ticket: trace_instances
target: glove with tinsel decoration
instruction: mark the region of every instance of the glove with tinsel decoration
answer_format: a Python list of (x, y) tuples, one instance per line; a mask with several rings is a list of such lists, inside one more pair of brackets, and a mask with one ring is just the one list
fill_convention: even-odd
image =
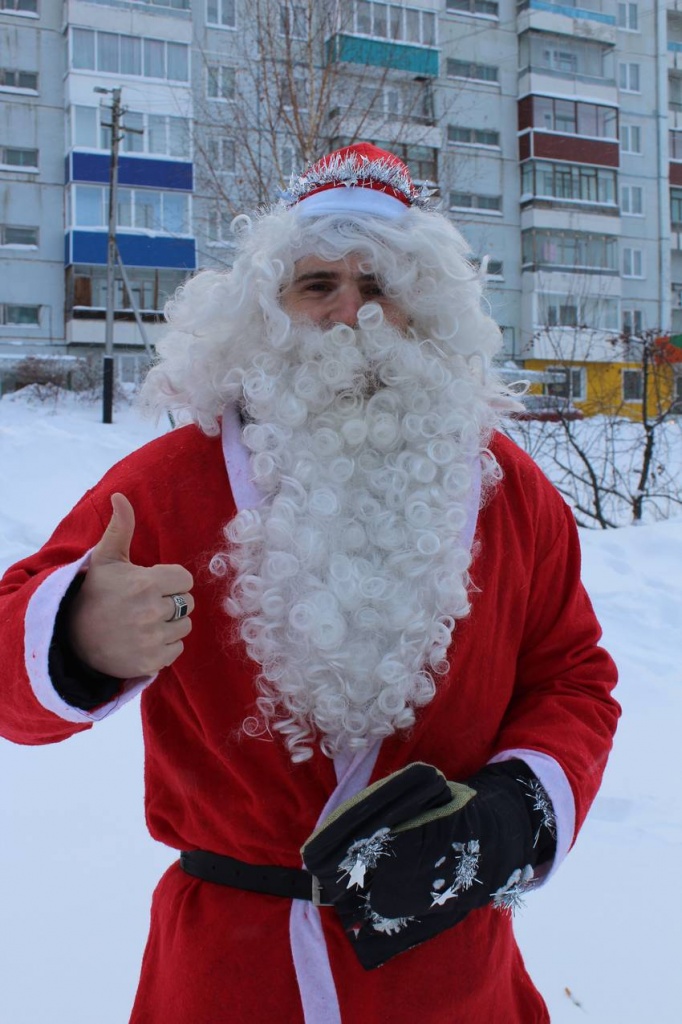
[(534, 885), (534, 868), (552, 861), (556, 847), (555, 819), (550, 799), (536, 776), (522, 760), (512, 760), (487, 766), (465, 782), (449, 782), (434, 766), (416, 762), (369, 786), (335, 810), (309, 838), (302, 849), (304, 864), (319, 880), (338, 913), (362, 966), (369, 970), (459, 923), (472, 911), (490, 904), (497, 909), (512, 911), (522, 900), (522, 894)]

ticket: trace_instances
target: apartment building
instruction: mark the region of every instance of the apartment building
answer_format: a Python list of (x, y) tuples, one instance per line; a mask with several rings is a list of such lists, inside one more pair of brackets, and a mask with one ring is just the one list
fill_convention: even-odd
[(589, 409), (606, 387), (634, 408), (642, 396), (633, 341), (644, 332), (682, 333), (682, 0), (548, 2), (544, 0), (410, 0), (404, 3), (365, 0), (329, 3), (247, 0), (0, 0), (0, 366), (27, 354), (72, 355), (101, 348), (104, 337), (112, 102), (118, 89), (124, 110), (118, 161), (117, 243), (127, 280), (117, 269), (115, 347), (121, 375), (131, 377), (145, 358), (135, 307), (153, 341), (164, 302), (186, 275), (201, 266), (229, 264), (232, 252), (229, 224), (234, 213), (266, 201), (299, 163), (324, 148), (360, 137), (392, 148), (406, 159), (415, 177), (436, 187), (441, 203), (469, 241), (473, 260), (488, 260), (490, 310), (503, 328), (506, 360), (554, 375), (552, 389)]

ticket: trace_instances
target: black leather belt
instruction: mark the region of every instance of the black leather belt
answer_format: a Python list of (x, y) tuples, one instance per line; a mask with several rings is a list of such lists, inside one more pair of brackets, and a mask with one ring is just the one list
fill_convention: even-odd
[(302, 899), (310, 901), (316, 906), (330, 906), (331, 904), (317, 878), (305, 870), (268, 865), (254, 865), (228, 856), (214, 854), (208, 851), (196, 850), (180, 852), (180, 865), (185, 872), (199, 879), (244, 890), (269, 894), (292, 899)]

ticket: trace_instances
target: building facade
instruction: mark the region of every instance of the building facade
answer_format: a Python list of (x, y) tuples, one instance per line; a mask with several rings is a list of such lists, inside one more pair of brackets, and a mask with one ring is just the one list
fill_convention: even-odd
[[(114, 89), (120, 91), (122, 105), (116, 212), (117, 244), (125, 272), (115, 271), (115, 350), (123, 379), (133, 377), (147, 357), (135, 313), (153, 342), (164, 303), (187, 274), (200, 267), (231, 263), (233, 214), (269, 200), (294, 169), (326, 148), (362, 138), (388, 146), (405, 157), (415, 177), (437, 188), (442, 206), (468, 239), (473, 261), (487, 259), (491, 312), (503, 328), (505, 359), (550, 374), (547, 390), (596, 412), (605, 388), (627, 413), (642, 401), (636, 340), (648, 334), (682, 334), (682, 0), (577, 0), (489, 0), (298, 2), (247, 0), (0, 0), (0, 367), (27, 355), (67, 357), (101, 349), (104, 339)], [(682, 397), (678, 376), (669, 385)]]

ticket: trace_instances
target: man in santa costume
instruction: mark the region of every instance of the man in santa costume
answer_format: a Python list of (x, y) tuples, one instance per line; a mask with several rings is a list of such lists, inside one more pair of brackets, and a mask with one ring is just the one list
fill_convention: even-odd
[(4, 736), (19, 743), (53, 743), (88, 728), (141, 692), (146, 755), (146, 815), (152, 837), (182, 852), (156, 889), (132, 1024), (225, 1024), (229, 1022), (538, 1024), (549, 1019), (512, 936), (511, 910), (554, 872), (571, 845), (598, 788), (618, 716), (613, 662), (598, 645), (600, 630), (580, 580), (579, 549), (572, 513), (530, 459), (500, 432), (515, 404), (491, 369), (501, 333), (482, 309), (480, 276), (466, 259), (467, 247), (448, 219), (433, 211), (398, 159), (365, 143), (336, 152), (295, 178), (278, 206), (259, 218), (235, 221), (239, 252), (231, 272), (204, 271), (187, 283), (167, 309), (170, 328), (143, 391), (151, 408), (172, 409), (189, 422), (124, 459), (74, 507), (41, 551), (8, 570), (0, 591), (4, 696), (0, 718)]

